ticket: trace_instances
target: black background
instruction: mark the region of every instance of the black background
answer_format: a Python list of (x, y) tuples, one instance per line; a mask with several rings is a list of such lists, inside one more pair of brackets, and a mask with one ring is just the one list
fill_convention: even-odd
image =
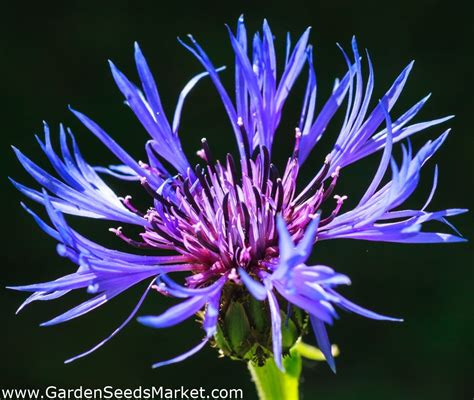
[[(319, 107), (329, 92), (335, 77), (343, 75), (344, 62), (334, 43), (339, 42), (349, 51), (351, 35), (356, 34), (361, 48), (369, 48), (375, 68), (374, 104), (408, 62), (416, 58), (415, 68), (393, 115), (397, 115), (429, 92), (434, 94), (417, 118), (417, 122), (456, 113), (456, 119), (419, 135), (412, 141), (416, 147), (451, 126), (454, 130), (441, 150), (425, 168), (419, 189), (409, 205), (421, 205), (428, 194), (435, 163), (440, 164), (439, 190), (430, 208), (471, 207), (473, 198), (472, 132), (473, 92), (473, 10), (468, 1), (328, 2), (301, 2), (293, 0), (259, 3), (126, 1), (20, 2), (11, 3), (3, 11), (1, 30), (2, 131), (3, 215), (1, 228), (4, 239), (1, 285), (30, 283), (57, 278), (75, 267), (55, 254), (55, 242), (41, 233), (19, 205), (20, 196), (7, 181), (7, 175), (31, 184), (8, 146), (14, 144), (37, 161), (43, 158), (32, 134), (42, 132), (41, 120), (46, 119), (55, 133), (60, 120), (72, 127), (87, 159), (96, 165), (116, 162), (111, 155), (66, 109), (70, 103), (96, 120), (137, 158), (144, 158), (143, 145), (147, 135), (124, 106), (108, 70), (106, 59), (111, 57), (133, 80), (137, 79), (133, 64), (133, 41), (138, 40), (155, 74), (164, 106), (171, 116), (180, 89), (201, 67), (174, 39), (192, 31), (217, 65), (232, 65), (233, 61), (224, 23), (234, 26), (240, 13), (245, 13), (248, 30), (254, 32), (267, 17), (282, 51), (285, 31), (293, 31), (293, 38), (311, 24), (319, 88)], [(343, 292), (360, 304), (389, 315), (404, 316), (405, 324), (382, 323), (344, 314), (329, 333), (341, 349), (336, 376), (323, 364), (305, 366), (303, 387), (304, 399), (471, 399), (474, 395), (472, 359), (474, 351), (473, 294), (473, 254), (471, 245), (411, 245), (381, 244), (340, 240), (323, 243), (314, 250), (314, 261), (329, 265), (351, 277), (354, 284)], [(1, 387), (44, 387), (51, 384), (65, 387), (114, 385), (122, 388), (146, 385), (224, 387), (244, 388), (247, 399), (256, 398), (245, 365), (219, 358), (210, 347), (186, 362), (157, 370), (149, 369), (150, 363), (179, 354), (198, 341), (201, 333), (194, 322), (159, 332), (133, 323), (102, 350), (67, 367), (63, 360), (89, 347), (113, 330), (133, 306), (141, 292), (141, 285), (88, 316), (61, 326), (41, 328), (37, 325), (61, 312), (84, 297), (77, 294), (56, 302), (34, 304), (16, 318), (13, 313), (24, 297), (17, 293), (1, 289)], [(235, 148), (223, 108), (210, 82), (202, 81), (189, 97), (185, 106), (181, 136), (189, 155), (198, 148), (200, 138), (206, 136), (219, 156)], [(338, 191), (356, 201), (377, 167), (378, 155), (344, 171)], [(284, 138), (291, 132), (299, 103), (290, 101), (275, 148), (275, 159), (283, 162), (288, 149)], [(72, 226), (109, 245), (118, 245), (104, 223), (85, 221), (70, 217)], [(302, 174), (303, 180), (316, 170), (337, 134), (338, 123), (333, 123)], [(169, 304), (152, 294), (147, 301), (142, 313), (159, 313)], [(453, 220), (466, 237), (473, 238), (472, 213)], [(121, 194), (140, 192), (110, 180), (111, 185)], [(301, 100), (303, 84), (301, 79), (292, 98)], [(232, 68), (223, 73), (224, 81), (231, 84)]]

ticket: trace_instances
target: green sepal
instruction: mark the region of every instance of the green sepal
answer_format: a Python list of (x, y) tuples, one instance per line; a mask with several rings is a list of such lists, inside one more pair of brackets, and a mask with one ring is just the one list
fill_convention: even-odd
[(252, 296), (249, 296), (249, 300), (248, 305), (249, 315), (253, 328), (259, 333), (265, 333), (269, 330), (268, 319), (268, 311), (265, 303), (256, 299)]
[(236, 353), (239, 357), (245, 355), (251, 347), (248, 340), (251, 334), (250, 325), (243, 305), (239, 302), (232, 302), (227, 309), (224, 319), (225, 331), (228, 341), (233, 353)]

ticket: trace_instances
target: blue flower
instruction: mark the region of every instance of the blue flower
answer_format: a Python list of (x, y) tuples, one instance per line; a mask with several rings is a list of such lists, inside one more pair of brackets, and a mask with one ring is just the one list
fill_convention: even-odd
[[(292, 48), (289, 35), (283, 70), (278, 74), (273, 35), (266, 21), (261, 32), (248, 39), (244, 22), (240, 17), (235, 35), (228, 27), (231, 45), (235, 56), (235, 97), (231, 98), (218, 77), (223, 68), (216, 68), (193, 36), (180, 43), (195, 56), (205, 71), (192, 79), (182, 90), (172, 120), (165, 115), (154, 79), (139, 47), (135, 44), (135, 59), (141, 87), (137, 87), (111, 62), (110, 67), (116, 83), (126, 102), (150, 136), (145, 145), (146, 162), (136, 161), (96, 123), (79, 111), (70, 110), (119, 160), (119, 165), (93, 167), (82, 157), (72, 132), (61, 125), (59, 129), (60, 153), (53, 148), (49, 127), (44, 124), (44, 139), (37, 138), (55, 173), (49, 173), (14, 148), (19, 161), (42, 189), (34, 189), (12, 180), (15, 187), (27, 197), (43, 205), (49, 218), (48, 223), (23, 204), (42, 230), (58, 242), (57, 252), (78, 266), (75, 272), (49, 282), (11, 287), (31, 294), (19, 309), (34, 301), (56, 299), (75, 289), (85, 289), (92, 295), (90, 299), (42, 325), (55, 325), (86, 314), (142, 281), (150, 282), (137, 305), (121, 326), (95, 347), (67, 361), (90, 354), (118, 333), (137, 313), (144, 299), (150, 292), (177, 298), (179, 302), (160, 315), (138, 317), (142, 324), (156, 328), (174, 326), (198, 313), (205, 333), (204, 340), (183, 355), (154, 365), (159, 366), (183, 360), (201, 349), (210, 341), (235, 358), (247, 358), (251, 347), (232, 346), (231, 330), (226, 332), (226, 315), (246, 309), (231, 306), (251, 298), (262, 306), (256, 312), (269, 317), (268, 332), (272, 345), (268, 349), (259, 339), (248, 346), (259, 346), (263, 357), (273, 357), (279, 368), (286, 353), (285, 330), (293, 308), (308, 316), (319, 346), (333, 371), (335, 366), (326, 329), (338, 317), (337, 308), (377, 320), (401, 321), (366, 310), (343, 297), (336, 287), (350, 284), (349, 278), (326, 266), (308, 264), (313, 248), (320, 241), (340, 238), (403, 243), (451, 243), (465, 241), (458, 233), (441, 233), (422, 230), (423, 224), (435, 219), (454, 229), (445, 218), (463, 213), (465, 209), (427, 210), (437, 186), (437, 167), (434, 171), (433, 188), (424, 205), (417, 209), (404, 209), (403, 205), (417, 187), (422, 168), (448, 137), (449, 129), (416, 151), (411, 148), (408, 136), (447, 121), (450, 117), (409, 124), (430, 97), (425, 97), (392, 122), (390, 112), (402, 91), (414, 63), (407, 66), (371, 110), (374, 76), (371, 61), (367, 53), (368, 76), (365, 83), (360, 54), (354, 38), (351, 57), (341, 49), (347, 68), (346, 75), (337, 80), (327, 102), (316, 112), (316, 79), (308, 28)], [(181, 116), (187, 94), (205, 76), (212, 80), (224, 106), (238, 146), (238, 160), (228, 153), (224, 160), (216, 160), (206, 139), (197, 153), (201, 160), (195, 167), (182, 150), (179, 133)], [(272, 145), (289, 94), (304, 68), (308, 71), (307, 81), (300, 114), (295, 125), (294, 147), (281, 174), (272, 160)], [(382, 152), (380, 163), (358, 204), (352, 209), (344, 210), (345, 195), (334, 195), (340, 174), (351, 164), (377, 151)], [(128, 237), (121, 226), (110, 228), (111, 232), (137, 250), (125, 252), (107, 248), (86, 238), (69, 226), (64, 214), (111, 221), (115, 225), (136, 225), (142, 230), (138, 237)], [(314, 178), (297, 191), (298, 172), (321, 138), (333, 117), (344, 103), (345, 116), (334, 146)], [(141, 210), (134, 206), (130, 196), (120, 197), (102, 180), (104, 175), (141, 185), (149, 198), (149, 209)], [(306, 330), (308, 317), (294, 324), (297, 334), (288, 344), (292, 345)], [(395, 144), (405, 140), (400, 161), (391, 152)], [(186, 272), (185, 282), (177, 283), (169, 275), (174, 272)], [(163, 249), (167, 255), (156, 255)]]

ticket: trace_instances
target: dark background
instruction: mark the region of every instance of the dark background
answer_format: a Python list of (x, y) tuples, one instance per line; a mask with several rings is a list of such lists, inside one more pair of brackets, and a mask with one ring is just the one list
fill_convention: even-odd
[[(144, 158), (143, 145), (147, 135), (124, 106), (108, 70), (106, 59), (111, 57), (133, 80), (137, 80), (133, 64), (133, 41), (139, 41), (155, 73), (164, 105), (171, 115), (180, 89), (201, 67), (174, 39), (192, 31), (217, 65), (234, 63), (223, 23), (234, 25), (240, 13), (245, 13), (249, 32), (254, 32), (266, 16), (282, 50), (286, 30), (298, 34), (311, 24), (319, 86), (319, 107), (328, 94), (334, 78), (341, 75), (346, 67), (334, 43), (339, 42), (349, 51), (351, 35), (356, 34), (361, 48), (368, 47), (375, 67), (376, 86), (374, 104), (408, 62), (416, 58), (415, 68), (393, 115), (397, 115), (432, 90), (433, 96), (417, 118), (417, 122), (455, 113), (457, 118), (444, 125), (420, 134), (413, 140), (416, 147), (451, 126), (454, 132), (423, 173), (419, 190), (409, 205), (420, 206), (428, 195), (435, 163), (440, 165), (439, 189), (430, 209), (473, 206), (472, 129), (473, 105), (473, 12), (470, 2), (454, 1), (343, 2), (291, 1), (251, 4), (196, 2), (116, 1), (112, 2), (71, 1), (49, 5), (45, 2), (11, 2), (2, 13), (1, 33), (2, 129), (3, 213), (1, 225), (3, 240), (1, 285), (30, 283), (57, 278), (75, 267), (55, 254), (55, 242), (43, 235), (18, 204), (21, 197), (6, 180), (7, 174), (31, 184), (8, 147), (13, 143), (37, 161), (43, 158), (32, 134), (42, 132), (41, 120), (46, 119), (55, 133), (60, 120), (72, 127), (88, 161), (103, 164), (116, 161), (66, 109), (69, 102), (96, 120), (137, 158)], [(314, 259), (352, 277), (353, 285), (343, 291), (356, 302), (380, 312), (406, 318), (403, 324), (376, 322), (345, 314), (329, 333), (341, 349), (336, 376), (323, 364), (308, 364), (304, 371), (304, 399), (470, 399), (474, 396), (473, 371), (473, 254), (471, 245), (411, 245), (381, 244), (341, 240), (322, 243), (314, 252)], [(37, 326), (84, 298), (77, 294), (58, 301), (32, 305), (16, 318), (14, 314), (24, 295), (6, 290), (0, 290), (1, 318), (1, 387), (44, 387), (51, 384), (64, 387), (117, 385), (124, 388), (145, 385), (224, 387), (244, 388), (247, 400), (256, 398), (245, 365), (218, 358), (215, 350), (208, 348), (186, 362), (157, 370), (149, 369), (151, 363), (180, 353), (199, 340), (201, 333), (193, 321), (171, 329), (157, 331), (133, 323), (98, 353), (65, 367), (63, 360), (90, 347), (114, 329), (128, 313), (142, 291), (142, 287), (131, 290), (96, 312), (61, 326), (41, 328)], [(224, 154), (232, 142), (232, 134), (222, 107), (209, 80), (201, 82), (189, 97), (185, 107), (181, 136), (189, 155), (197, 149), (201, 137), (206, 136), (218, 154)], [(375, 156), (344, 171), (338, 191), (356, 200), (374, 172), (380, 156)], [(118, 245), (105, 224), (69, 218), (74, 227), (111, 246)], [(303, 180), (316, 170), (338, 132), (335, 122), (303, 173)], [(299, 102), (290, 102), (279, 136), (288, 136), (292, 129)], [(455, 218), (455, 225), (469, 238), (473, 238), (472, 213)], [(142, 313), (158, 313), (168, 304), (151, 294)], [(280, 138), (275, 149), (275, 158), (283, 163), (288, 148)], [(137, 192), (112, 180), (111, 184), (121, 194)], [(293, 97), (301, 101), (302, 79)], [(225, 82), (231, 83), (232, 68), (223, 74)]]

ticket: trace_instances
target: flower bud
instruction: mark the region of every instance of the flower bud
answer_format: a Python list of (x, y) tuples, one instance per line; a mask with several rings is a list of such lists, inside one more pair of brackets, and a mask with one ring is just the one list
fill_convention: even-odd
[[(252, 361), (262, 366), (266, 359), (272, 357), (271, 317), (268, 302), (257, 300), (244, 290), (242, 286), (234, 284), (229, 284), (224, 288), (218, 326), (213, 345), (218, 348), (222, 355), (238, 360)], [(305, 331), (307, 324), (307, 318), (306, 314), (294, 306), (287, 307), (287, 303), (279, 298), (282, 327), (282, 349), (284, 355), (288, 353)]]

